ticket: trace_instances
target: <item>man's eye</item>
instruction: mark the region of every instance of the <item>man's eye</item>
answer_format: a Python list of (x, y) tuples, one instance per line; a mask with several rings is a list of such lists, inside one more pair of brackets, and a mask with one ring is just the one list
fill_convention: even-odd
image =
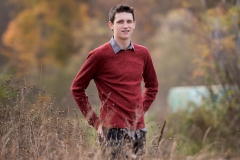
[(122, 24), (123, 22), (124, 21), (119, 21), (116, 23)]

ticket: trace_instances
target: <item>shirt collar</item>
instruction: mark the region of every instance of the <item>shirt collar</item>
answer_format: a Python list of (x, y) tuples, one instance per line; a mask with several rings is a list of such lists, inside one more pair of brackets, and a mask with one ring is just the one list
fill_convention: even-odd
[[(115, 54), (117, 54), (119, 51), (124, 50), (120, 48), (120, 47), (114, 39), (114, 37), (112, 37), (110, 41), (110, 43), (113, 49)], [(130, 43), (126, 50), (133, 50), (134, 52), (134, 47), (131, 41), (130, 42)]]

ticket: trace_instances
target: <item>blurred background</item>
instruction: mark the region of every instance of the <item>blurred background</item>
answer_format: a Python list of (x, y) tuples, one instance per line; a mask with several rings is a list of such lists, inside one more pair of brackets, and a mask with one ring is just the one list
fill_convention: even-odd
[[(136, 19), (137, 25), (133, 35), (133, 42), (146, 46), (149, 50), (153, 59), (159, 81), (159, 92), (156, 99), (149, 112), (154, 120), (161, 123), (176, 111), (191, 107), (206, 106), (202, 118), (199, 109), (196, 115), (191, 112), (191, 116), (200, 116), (193, 122), (203, 131), (197, 133), (204, 134), (209, 126), (218, 127), (217, 122), (222, 121), (221, 125), (233, 124), (231, 130), (235, 133), (238, 127), (234, 125), (240, 122), (239, 92), (240, 82), (240, 29), (240, 16), (240, 0), (132, 0), (115, 0), (109, 1), (99, 0), (95, 1), (90, 0), (0, 0), (0, 81), (2, 82), (11, 75), (17, 80), (25, 80), (27, 84), (35, 85), (39, 89), (55, 94), (57, 100), (53, 103), (58, 107), (64, 108), (76, 106), (70, 93), (70, 88), (72, 81), (88, 55), (89, 51), (110, 40), (112, 33), (108, 26), (108, 13), (111, 7), (119, 3), (127, 3), (135, 8)], [(91, 82), (87, 90), (91, 102), (98, 109), (99, 104), (97, 92), (94, 83)], [(184, 112), (184, 116), (174, 115), (173, 117), (185, 118), (188, 112)], [(221, 131), (224, 136), (229, 132)], [(224, 111), (215, 110), (224, 107)], [(212, 120), (212, 112), (216, 117)], [(190, 130), (185, 128), (186, 134)], [(219, 116), (225, 118), (220, 120)]]

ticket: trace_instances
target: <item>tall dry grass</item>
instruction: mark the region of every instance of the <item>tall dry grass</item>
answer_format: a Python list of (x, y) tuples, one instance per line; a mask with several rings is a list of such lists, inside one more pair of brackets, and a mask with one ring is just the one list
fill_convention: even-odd
[[(103, 155), (98, 141), (98, 137), (95, 130), (87, 124), (87, 123), (82, 117), (78, 109), (70, 106), (55, 106), (54, 102), (58, 100), (54, 98), (54, 94), (47, 94), (44, 90), (40, 89), (35, 86), (27, 85), (26, 80), (18, 81), (14, 81), (11, 77), (4, 82), (2, 82), (0, 90), (5, 93), (0, 95), (0, 159), (17, 160), (41, 160), (49, 159), (54, 160), (78, 160), (93, 159), (98, 160), (105, 159), (109, 159), (108, 155)], [(180, 159), (194, 160), (217, 159), (226, 159), (228, 155), (227, 151), (225, 152), (214, 152), (210, 151), (211, 147), (218, 144), (217, 142), (206, 145), (195, 155), (187, 155), (183, 153), (184, 147), (188, 147), (188, 140), (187, 136), (184, 138), (177, 133), (172, 136), (168, 136), (168, 131), (171, 126), (166, 125), (166, 130), (162, 133), (163, 127), (163, 123), (147, 123), (148, 130), (147, 137), (146, 153), (141, 159), (165, 160)], [(125, 159), (125, 154), (131, 154), (131, 148), (125, 148), (121, 159)], [(159, 139), (162, 134), (161, 140), (159, 144)], [(207, 138), (207, 134), (203, 137)]]
[(89, 151), (94, 151), (98, 148), (91, 144), (93, 143), (89, 138), (90, 136), (88, 126), (81, 120), (79, 118), (70, 116), (70, 112), (77, 113), (76, 109), (70, 110), (70, 107), (67, 107), (67, 111), (62, 111), (52, 105), (56, 100), (53, 94), (46, 94), (44, 90), (39, 90), (33, 86), (27, 86), (24, 81), (18, 82), (13, 82), (9, 78), (4, 86), (5, 96), (1, 99), (0, 114), (0, 138), (0, 159), (81, 159), (81, 157), (89, 156)]
[[(34, 86), (27, 85), (25, 80), (15, 81), (11, 77), (3, 83), (2, 90), (5, 92), (1, 98), (0, 111), (0, 159), (42, 159), (66, 159), (70, 160), (83, 159), (104, 159), (107, 157), (102, 157), (102, 151), (99, 144), (97, 135), (93, 128), (89, 126), (81, 116), (78, 109), (68, 106), (63, 110), (58, 109), (63, 107), (54, 106), (55, 99), (54, 94), (47, 94), (45, 91)], [(153, 142), (159, 140), (160, 132), (160, 128), (156, 128), (153, 134), (147, 149), (146, 150), (145, 158), (152, 159), (160, 159), (170, 153), (162, 153), (161, 149), (157, 142)], [(126, 151), (130, 152), (130, 148)]]

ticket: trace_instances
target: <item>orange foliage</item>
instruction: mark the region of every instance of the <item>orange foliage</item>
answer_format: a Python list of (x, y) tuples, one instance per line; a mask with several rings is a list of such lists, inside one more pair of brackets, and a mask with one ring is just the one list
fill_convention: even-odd
[[(67, 56), (73, 53), (73, 41), (71, 27), (73, 22), (78, 16), (76, 13), (78, 4), (75, 0), (67, 1), (47, 1), (43, 0), (38, 3), (33, 3), (29, 6), (24, 9), (9, 23), (8, 28), (4, 35), (2, 40), (4, 45), (10, 49), (4, 53), (9, 59), (15, 63), (14, 66), (20, 70), (22, 74), (28, 74), (23, 72), (26, 71), (38, 70), (40, 65), (56, 64), (60, 64), (67, 60)], [(84, 12), (80, 16), (84, 16), (85, 12)]]

